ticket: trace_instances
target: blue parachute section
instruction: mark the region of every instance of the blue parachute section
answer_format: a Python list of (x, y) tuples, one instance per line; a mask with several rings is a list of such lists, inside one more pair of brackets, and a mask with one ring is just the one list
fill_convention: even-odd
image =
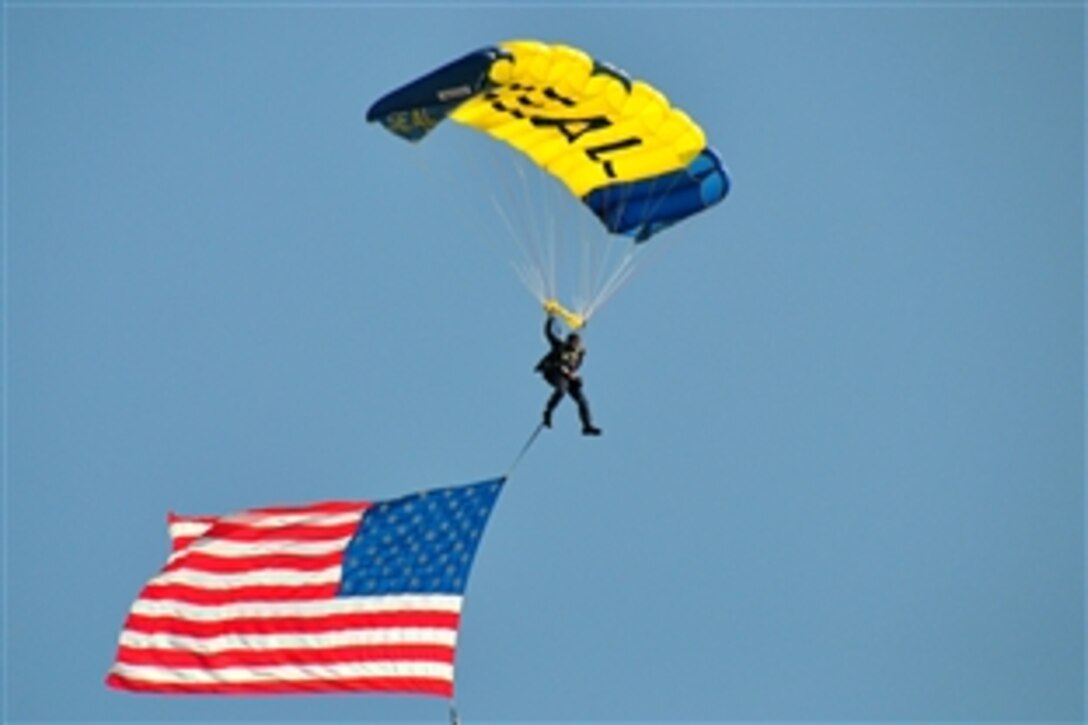
[(582, 199), (610, 232), (630, 236), (637, 242), (643, 242), (659, 231), (721, 201), (729, 192), (730, 180), (717, 153), (709, 147), (698, 155), (685, 170), (640, 181), (615, 184), (593, 190)]
[(389, 131), (410, 141), (419, 141), (461, 103), (483, 91), (489, 86), (488, 72), (494, 61), (509, 54), (499, 48), (487, 47), (465, 55), (387, 94), (371, 105), (366, 117), (368, 122), (379, 121)]

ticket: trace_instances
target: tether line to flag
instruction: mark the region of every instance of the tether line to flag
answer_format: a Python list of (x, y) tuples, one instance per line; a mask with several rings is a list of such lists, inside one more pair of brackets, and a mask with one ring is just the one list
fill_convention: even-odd
[(543, 421), (537, 425), (505, 473), (504, 478), (509, 478), (512, 474), (514, 470), (524, 457), (535, 441), (544, 427)]

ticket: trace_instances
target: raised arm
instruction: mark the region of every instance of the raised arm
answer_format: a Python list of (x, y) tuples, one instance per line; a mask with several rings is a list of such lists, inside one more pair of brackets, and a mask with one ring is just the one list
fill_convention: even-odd
[(555, 320), (554, 316), (549, 315), (547, 318), (544, 329), (544, 333), (547, 339), (553, 348), (560, 346), (563, 342), (556, 333), (554, 329)]

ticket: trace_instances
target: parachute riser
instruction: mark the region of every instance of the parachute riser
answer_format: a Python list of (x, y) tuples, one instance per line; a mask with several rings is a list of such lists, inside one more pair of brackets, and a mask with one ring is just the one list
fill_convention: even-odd
[(569, 310), (553, 298), (544, 301), (543, 306), (546, 313), (560, 318), (572, 330), (579, 330), (583, 328), (588, 321), (588, 317), (583, 315)]

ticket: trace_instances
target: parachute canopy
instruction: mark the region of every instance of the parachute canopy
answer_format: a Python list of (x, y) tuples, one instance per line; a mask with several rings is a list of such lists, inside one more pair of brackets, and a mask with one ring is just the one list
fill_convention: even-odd
[(413, 142), (420, 141), (446, 118), (486, 133), (514, 147), (559, 180), (594, 213), (608, 231), (645, 241), (657, 232), (721, 201), (728, 192), (730, 180), (716, 152), (707, 146), (704, 132), (686, 113), (672, 106), (660, 91), (575, 48), (532, 41), (513, 41), (471, 52), (382, 97), (368, 110), (367, 121), (378, 121), (391, 132)]

